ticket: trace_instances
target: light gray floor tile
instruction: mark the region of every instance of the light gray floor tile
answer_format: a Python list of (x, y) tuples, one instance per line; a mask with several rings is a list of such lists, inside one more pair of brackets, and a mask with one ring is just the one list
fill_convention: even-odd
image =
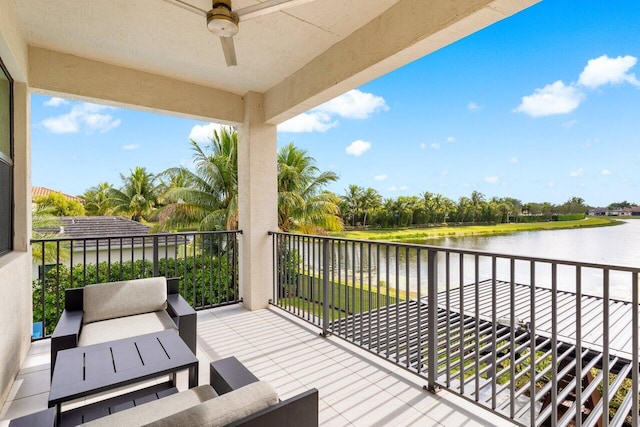
[[(319, 389), (320, 424), (324, 426), (402, 426), (406, 425), (425, 426), (443, 425), (448, 427), (461, 426), (510, 425), (506, 421), (448, 392), (441, 392), (435, 395), (422, 390), (425, 380), (337, 337), (322, 338), (318, 334), (321, 330), (278, 309), (267, 309), (250, 312), (239, 304), (198, 312), (198, 338), (199, 378), (200, 384), (208, 383), (210, 361), (234, 355), (259, 378), (272, 384), (283, 400), (312, 387)], [(33, 344), (11, 396), (0, 413), (0, 427), (8, 419), (45, 409), (47, 405), (48, 392), (38, 393), (48, 386), (48, 375), (50, 343), (48, 339)], [(185, 388), (186, 372), (178, 375), (179, 388)], [(32, 383), (26, 384), (26, 379), (33, 379)]]

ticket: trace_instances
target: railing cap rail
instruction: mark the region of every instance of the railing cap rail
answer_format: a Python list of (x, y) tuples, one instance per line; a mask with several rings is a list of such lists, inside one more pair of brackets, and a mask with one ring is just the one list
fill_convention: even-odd
[(163, 232), (159, 233), (137, 234), (108, 235), (96, 236), (70, 237), (33, 238), (31, 239), (31, 243), (53, 242), (72, 241), (86, 241), (122, 239), (135, 239), (161, 237), (181, 236), (202, 235), (234, 234), (242, 234), (242, 230), (217, 230), (215, 231), (199, 231), (177, 232)]

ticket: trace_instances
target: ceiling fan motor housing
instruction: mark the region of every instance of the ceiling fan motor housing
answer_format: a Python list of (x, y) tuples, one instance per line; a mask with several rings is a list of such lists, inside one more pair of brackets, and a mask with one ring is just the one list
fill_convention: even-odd
[(207, 26), (209, 31), (218, 36), (223, 37), (231, 37), (238, 33), (239, 16), (231, 10), (231, 0), (213, 0), (212, 9), (207, 12)]

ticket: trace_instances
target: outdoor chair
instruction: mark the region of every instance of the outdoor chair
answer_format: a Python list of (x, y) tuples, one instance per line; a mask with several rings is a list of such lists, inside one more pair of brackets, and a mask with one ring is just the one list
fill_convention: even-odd
[(179, 283), (177, 278), (156, 277), (90, 285), (83, 288), (66, 289), (65, 294), (65, 308), (59, 320), (51, 339), (51, 366), (52, 375), (58, 351), (70, 348), (100, 343), (171, 329), (175, 330), (195, 355), (196, 351), (196, 311), (179, 295)]

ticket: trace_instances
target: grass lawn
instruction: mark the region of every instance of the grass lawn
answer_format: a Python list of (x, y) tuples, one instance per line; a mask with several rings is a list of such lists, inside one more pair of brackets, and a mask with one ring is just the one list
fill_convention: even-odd
[(343, 233), (332, 233), (332, 237), (343, 237), (353, 239), (369, 240), (392, 241), (398, 242), (407, 241), (413, 241), (448, 237), (479, 236), (487, 235), (508, 234), (517, 232), (549, 230), (609, 226), (622, 224), (621, 221), (607, 217), (587, 217), (587, 219), (571, 221), (554, 221), (534, 223), (518, 223), (487, 225), (441, 226), (437, 226), (420, 229), (413, 228), (395, 229), (383, 229), (360, 231), (351, 231)]

